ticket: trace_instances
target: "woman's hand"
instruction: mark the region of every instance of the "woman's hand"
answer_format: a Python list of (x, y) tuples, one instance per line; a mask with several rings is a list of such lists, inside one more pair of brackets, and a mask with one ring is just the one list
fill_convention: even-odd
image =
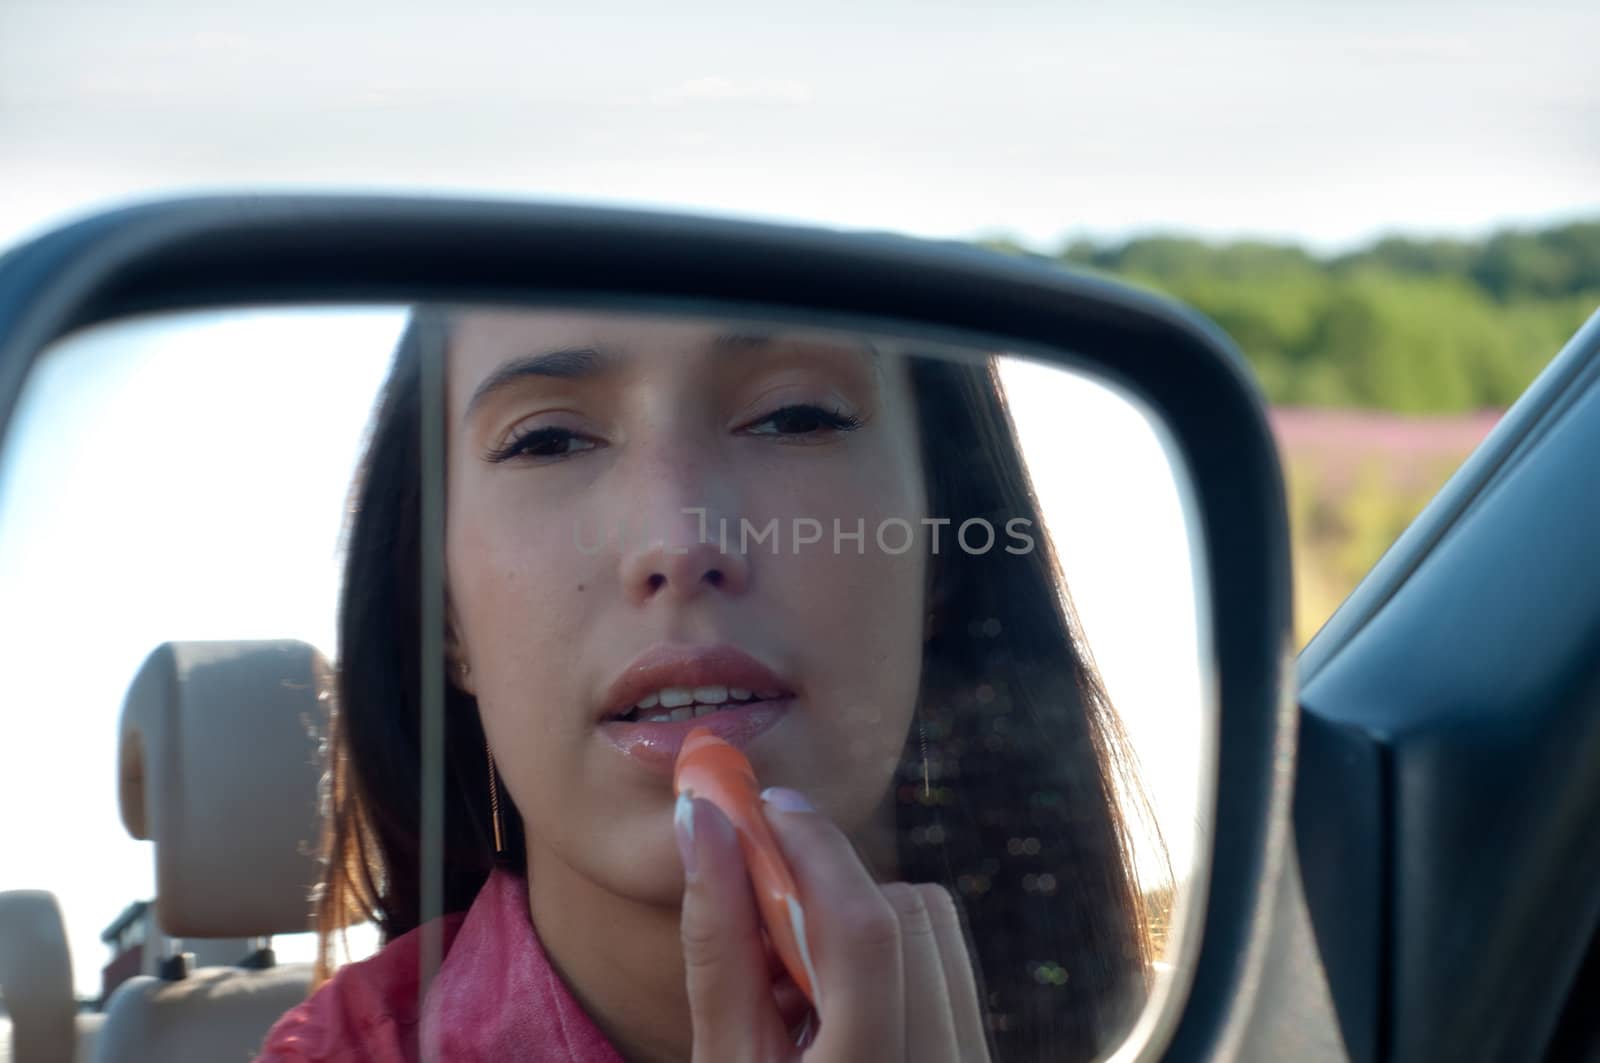
[[(696, 1062), (807, 1060), (811, 1063), (854, 1061), (986, 1061), (988, 1056), (974, 978), (953, 899), (940, 885), (897, 883), (877, 885), (847, 838), (831, 821), (808, 806), (784, 811), (776, 802), (800, 797), (793, 791), (767, 791), (775, 798), (763, 805), (800, 890), (817, 1000), (816, 1021), (807, 1047), (796, 1046), (774, 994), (771, 956), (763, 946), (758, 912), (734, 829), (719, 809), (704, 799), (693, 800), (692, 839), (679, 838), (685, 852), (686, 884), (681, 923)], [(799, 994), (791, 982), (789, 1000)]]

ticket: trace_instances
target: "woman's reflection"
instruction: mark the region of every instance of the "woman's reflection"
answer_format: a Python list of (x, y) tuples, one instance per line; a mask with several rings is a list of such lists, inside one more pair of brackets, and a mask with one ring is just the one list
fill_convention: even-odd
[[(264, 1058), (409, 1058), (716, 1059), (1069, 1059), (1094, 1057), (1124, 1036), (1143, 1001), (1151, 946), (1116, 795), (1129, 762), (1120, 726), (1084, 654), (992, 365), (906, 357), (813, 334), (729, 330), (704, 321), (560, 313), (419, 310), (398, 350), (354, 492), (340, 625), (340, 671), (331, 748), (329, 857), (318, 910), (325, 948), (351, 918), (376, 920), (387, 944), (376, 957), (341, 969), (269, 1035)], [(419, 1011), (416, 995), (419, 898), (421, 352), (428, 336), (443, 342), (446, 358), (446, 958)], [(728, 821), (706, 802), (695, 802), (694, 838), (680, 850), (670, 773), (677, 745), (700, 722), (743, 747), (761, 781), (808, 797), (814, 811), (768, 811), (800, 883), (820, 1000), (813, 1014), (763, 938)]]

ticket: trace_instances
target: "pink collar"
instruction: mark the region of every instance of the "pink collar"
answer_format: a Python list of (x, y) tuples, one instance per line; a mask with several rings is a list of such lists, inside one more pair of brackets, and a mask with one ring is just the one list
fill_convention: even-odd
[[(528, 1061), (532, 1063), (625, 1063), (550, 965), (530, 918), (526, 880), (513, 872), (495, 870), (466, 913), (453, 913), (438, 919), (444, 958), (418, 1015), (417, 1000), (420, 927), (392, 941), (371, 958), (345, 965), (316, 993), (280, 1018), (266, 1038), (256, 1063), (416, 1063), (420, 1058), (452, 1061)], [(419, 1054), (419, 1040), (430, 1045), (430, 1051)]]
[(580, 1005), (549, 962), (529, 914), (526, 878), (500, 868), (494, 871), (472, 904), (424, 1001), (420, 1032), (423, 1044), (435, 1047), (438, 1059), (582, 1063), (625, 1063)]

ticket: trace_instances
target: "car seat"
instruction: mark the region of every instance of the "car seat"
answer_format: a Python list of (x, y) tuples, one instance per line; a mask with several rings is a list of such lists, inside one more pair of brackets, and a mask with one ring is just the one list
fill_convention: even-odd
[(0, 1023), (0, 1060), (15, 1063), (86, 1063), (92, 1056), (95, 1038), (104, 1018), (100, 1014), (80, 1012), (74, 993), (71, 957), (59, 904), (54, 894), (43, 890), (0, 891), (0, 997), (7, 1013)]
[[(260, 642), (177, 642), (161, 645), (145, 660), (130, 687), (121, 716), (118, 766), (121, 819), (133, 837), (154, 842), (157, 923), (164, 934), (180, 939), (261, 938), (311, 929), (311, 891), (318, 878), (320, 750), (326, 729), (332, 670), (317, 649), (295, 640)], [(312, 977), (310, 964), (276, 965), (266, 946), (234, 966), (193, 967), (182, 955), (169, 958), (159, 977), (133, 976), (112, 994), (93, 1058), (100, 1063), (249, 1061), (278, 1017), (305, 998)]]

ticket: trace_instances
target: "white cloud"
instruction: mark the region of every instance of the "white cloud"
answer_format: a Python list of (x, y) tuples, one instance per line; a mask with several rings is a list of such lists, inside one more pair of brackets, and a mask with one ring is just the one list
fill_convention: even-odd
[(1600, 209), (1600, 89), (1586, 45), (1600, 35), (1600, 6), (1536, 0), (1509, 10), (1481, 4), (1352, 4), (1332, 9), (1232, 0), (1196, 9), (1143, 3), (1138, 14), (1048, 3), (996, 11), (885, 0), (848, 11), (810, 5), (779, 20), (708, 0), (661, 8), (614, 1), (603, 11), (420, 12), (362, 0), (334, 9), (284, 0), (293, 11), (239, 8), (198, 23), (190, 4), (153, 0), (134, 7), (15, 1), (0, 9), (0, 244), (99, 201), (181, 188), (408, 188), (681, 208), (951, 237), (1004, 230), (1041, 246), (1081, 232), (1118, 234), (1155, 227), (1296, 238), (1333, 246), (1392, 229), (1466, 232), (1496, 221)]
[(666, 104), (704, 103), (746, 103), (800, 105), (811, 102), (812, 92), (807, 85), (799, 81), (777, 80), (737, 81), (719, 76), (706, 76), (689, 79), (674, 85), (655, 94), (655, 101)]

